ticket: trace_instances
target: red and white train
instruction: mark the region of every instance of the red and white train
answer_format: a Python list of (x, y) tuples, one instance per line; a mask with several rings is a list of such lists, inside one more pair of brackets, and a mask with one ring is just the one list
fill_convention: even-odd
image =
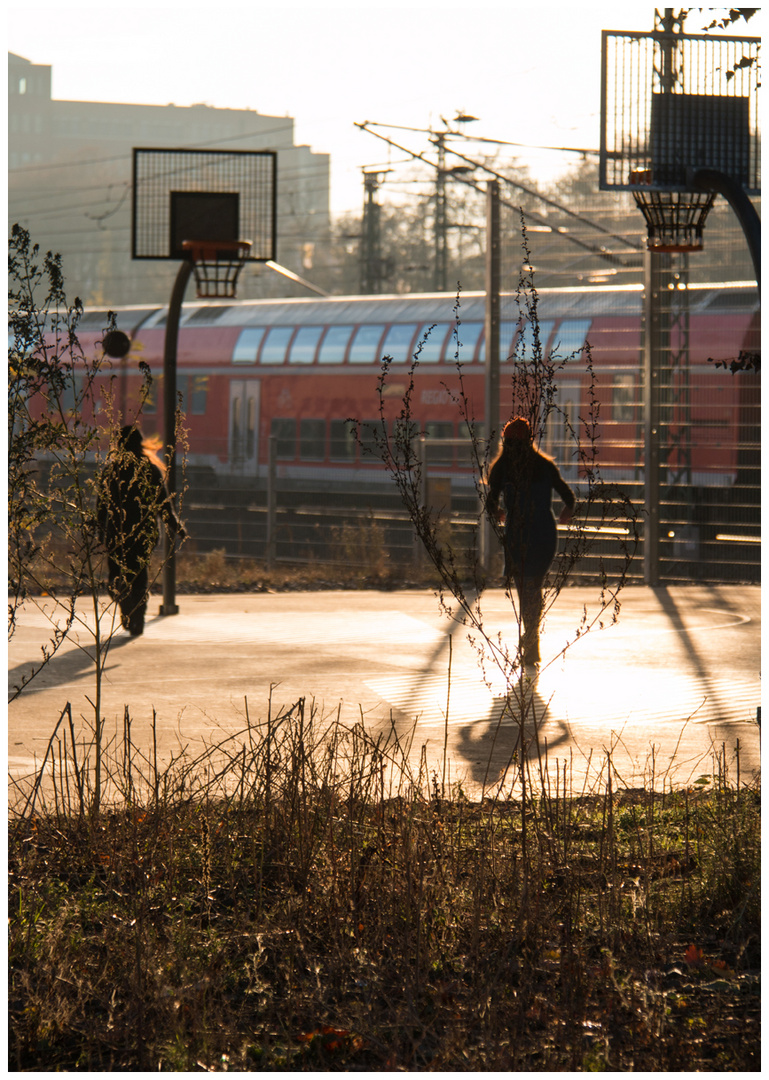
[[(380, 359), (392, 357), (385, 392), (389, 423), (397, 422), (414, 352), (421, 346), (411, 402), (413, 418), (428, 438), (462, 438), (466, 427), (456, 400), (459, 358), (471, 415), (483, 418), (485, 342), (483, 293), (470, 293), (457, 299), (445, 294), (187, 303), (183, 308), (178, 340), (177, 389), (182, 393), (189, 437), (188, 464), (212, 470), (220, 479), (265, 477), (269, 435), (276, 435), (278, 475), (299, 485), (367, 484), (382, 476), (382, 466), (353, 438), (348, 419), (378, 423)], [(687, 295), (688, 317), (673, 328), (670, 341), (677, 356), (662, 420), (679, 433), (685, 427), (691, 482), (705, 487), (734, 484), (746, 443), (758, 435), (759, 377), (734, 377), (708, 361), (759, 349), (759, 294), (750, 282), (690, 286)], [(606, 480), (638, 479), (642, 466), (643, 325), (641, 287), (603, 287), (539, 290), (538, 319), (542, 351), (567, 358), (589, 341), (600, 412), (599, 464)], [(146, 434), (162, 435), (163, 360), (166, 308), (118, 308), (117, 324), (132, 340), (126, 360), (112, 360), (113, 397), (124, 422), (135, 419), (139, 408), (140, 360), (150, 367), (153, 388), (139, 420)], [(563, 413), (554, 413), (541, 442), (573, 480), (579, 480), (561, 419), (564, 413), (576, 427), (587, 406), (588, 377), (583, 362), (568, 359), (557, 373), (557, 400)], [(531, 347), (531, 325), (520, 324), (513, 297), (502, 297), (500, 420), (506, 420), (510, 409), (509, 379), (517, 356)], [(99, 349), (107, 319), (104, 311), (87, 310), (77, 334), (86, 353)], [(441, 450), (443, 468), (461, 472), (460, 459), (450, 447)]]

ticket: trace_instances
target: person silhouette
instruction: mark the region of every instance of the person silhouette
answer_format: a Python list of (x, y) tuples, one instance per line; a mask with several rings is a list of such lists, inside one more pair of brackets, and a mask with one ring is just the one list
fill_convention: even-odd
[(135, 425), (125, 425), (120, 431), (116, 446), (108, 458), (101, 476), (97, 506), (97, 519), (100, 536), (108, 554), (108, 592), (119, 605), (122, 626), (134, 637), (142, 634), (149, 591), (149, 565), (152, 553), (159, 540), (158, 518), (161, 518), (172, 536), (186, 537), (186, 531), (179, 521), (166, 485), (163, 465), (147, 447), (140, 428)]
[[(486, 509), (492, 519), (504, 524), (505, 581), (508, 586), (511, 578), (517, 590), (522, 628), (520, 640), (520, 655), (525, 666), (537, 665), (541, 660), (539, 637), (543, 608), (543, 590), (546, 576), (555, 556), (557, 547), (557, 530), (552, 508), (552, 492), (556, 491), (565, 504), (559, 520), (564, 524), (571, 520), (576, 499), (574, 493), (561, 476), (556, 463), (549, 457), (534, 447), (531, 426), (526, 418), (518, 416), (505, 425), (499, 453), (489, 469)], [(500, 495), (504, 503), (504, 510), (499, 505)]]

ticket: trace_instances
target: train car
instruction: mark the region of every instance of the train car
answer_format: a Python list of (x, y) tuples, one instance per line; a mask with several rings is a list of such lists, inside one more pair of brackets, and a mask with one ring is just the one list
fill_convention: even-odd
[[(222, 482), (261, 483), (267, 471), (269, 436), (275, 436), (279, 478), (300, 486), (374, 485), (385, 479), (378, 456), (367, 453), (367, 441), (380, 422), (380, 402), (390, 431), (398, 422), (409, 386), (412, 357), (419, 358), (409, 399), (415, 428), (429, 440), (467, 439), (467, 421), (483, 418), (485, 346), (483, 293), (467, 293), (457, 298), (444, 294), (188, 303), (183, 306), (178, 343), (177, 387), (183, 398), (189, 467), (208, 470)], [(588, 415), (590, 381), (582, 348), (588, 344), (599, 418), (598, 463), (606, 480), (640, 480), (643, 467), (643, 324), (640, 286), (543, 289), (537, 293), (537, 340), (529, 320), (521, 321), (514, 296), (501, 297), (501, 422), (510, 414), (510, 380), (520, 357), (530, 358), (535, 347), (556, 358), (556, 404), (543, 433), (542, 446), (557, 458), (566, 476), (579, 482), (581, 464), (568, 428), (579, 431)], [(759, 299), (753, 283), (714, 283), (687, 288), (684, 319), (678, 302), (669, 335), (671, 349), (663, 396), (663, 420), (671, 440), (667, 464), (671, 477), (684, 466), (690, 482), (702, 487), (735, 484), (745, 444), (758, 433), (758, 380), (736, 380), (708, 361), (758, 349)], [(131, 352), (102, 377), (123, 420), (132, 420), (139, 411), (140, 361), (148, 366), (153, 381), (140, 418), (145, 432), (162, 436), (163, 366), (166, 308), (118, 309), (117, 324), (132, 340)], [(87, 310), (78, 333), (85, 352), (98, 351), (107, 312)], [(447, 442), (438, 443), (437, 465), (461, 483), (465, 458)], [(386, 380), (380, 385), (382, 357), (390, 357)], [(357, 438), (349, 420), (362, 421)]]

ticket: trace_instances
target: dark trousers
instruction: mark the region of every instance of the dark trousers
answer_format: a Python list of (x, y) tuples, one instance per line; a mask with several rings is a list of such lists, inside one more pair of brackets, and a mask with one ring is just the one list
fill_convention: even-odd
[(544, 604), (543, 592), (547, 574), (555, 554), (555, 524), (553, 520), (553, 528), (540, 530), (539, 534), (525, 543), (514, 543), (509, 535), (505, 537), (505, 577), (507, 582), (513, 581), (517, 591), (519, 603), (519, 615), (521, 623), (520, 646), (521, 657), (524, 664), (537, 663), (541, 661), (539, 636)]
[(523, 664), (537, 663), (541, 661), (539, 635), (543, 609), (543, 591), (546, 575), (538, 576), (523, 575), (513, 571), (512, 576), (519, 597), (519, 611), (521, 622), (520, 647)]
[(117, 557), (108, 556), (109, 592), (119, 605), (122, 626), (130, 632), (133, 637), (143, 633), (148, 596), (148, 567), (146, 561), (130, 551)]

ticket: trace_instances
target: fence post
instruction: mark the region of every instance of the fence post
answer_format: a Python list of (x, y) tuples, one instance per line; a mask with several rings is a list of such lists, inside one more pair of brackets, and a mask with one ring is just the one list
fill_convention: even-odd
[[(485, 343), (486, 347), (485, 376), (485, 431), (490, 457), (492, 457), (498, 436), (500, 401), (499, 333), (500, 325), (500, 200), (499, 181), (493, 180), (488, 184), (486, 211)], [(490, 569), (492, 531), (491, 525), (485, 512), (485, 507), (481, 507), (480, 558), (482, 569), (488, 574)]]
[(271, 434), (268, 439), (268, 465), (267, 488), (267, 524), (266, 533), (267, 567), (268, 571), (272, 571), (276, 553), (276, 478), (277, 436)]
[[(427, 481), (427, 441), (425, 435), (419, 435), (418, 440), (419, 478), (419, 496), (421, 509), (426, 509), (428, 492)], [(415, 570), (420, 571), (424, 565), (424, 548), (419, 537), (415, 532), (414, 561)]]

